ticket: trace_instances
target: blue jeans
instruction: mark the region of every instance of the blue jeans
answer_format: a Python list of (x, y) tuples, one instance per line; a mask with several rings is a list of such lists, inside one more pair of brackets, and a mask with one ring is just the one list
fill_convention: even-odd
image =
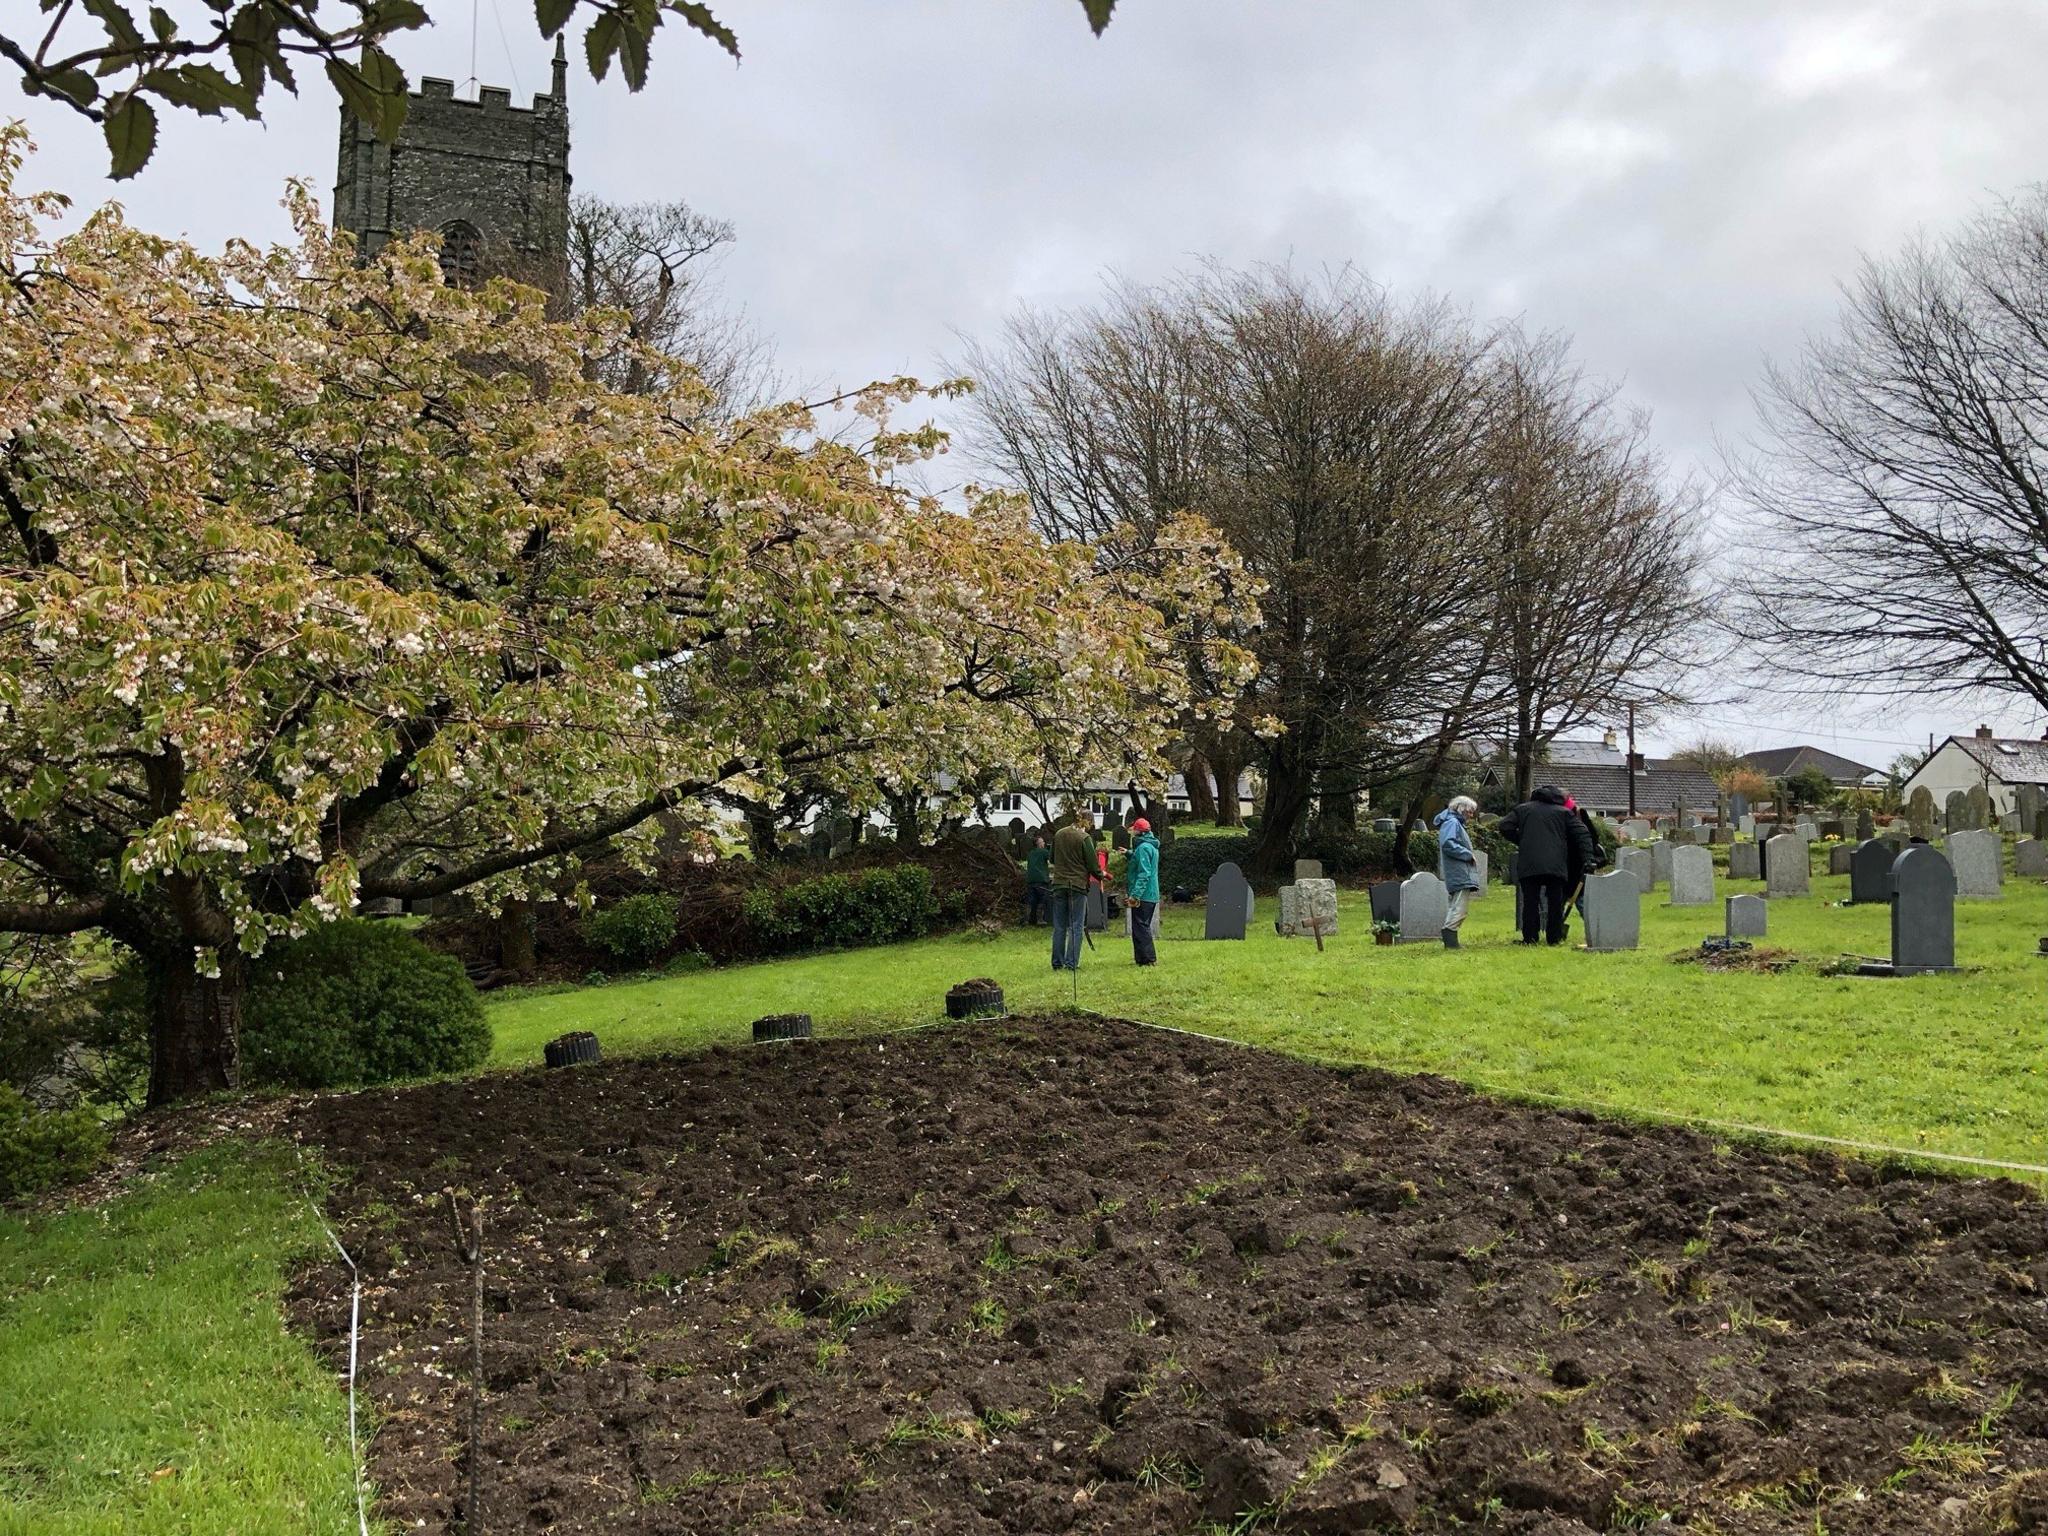
[(1054, 969), (1078, 970), (1086, 913), (1086, 891), (1055, 887), (1051, 891), (1052, 940), (1052, 964)]

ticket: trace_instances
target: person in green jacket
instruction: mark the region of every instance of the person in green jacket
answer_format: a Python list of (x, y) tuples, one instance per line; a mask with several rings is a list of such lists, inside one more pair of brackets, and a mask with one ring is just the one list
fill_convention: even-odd
[(1147, 820), (1141, 817), (1132, 823), (1133, 838), (1125, 869), (1125, 890), (1132, 909), (1130, 914), (1134, 961), (1138, 966), (1149, 966), (1157, 963), (1154, 925), (1160, 899), (1159, 870), (1159, 844)]
[(1094, 818), (1087, 810), (1076, 811), (1072, 823), (1057, 830), (1052, 843), (1052, 963), (1054, 970), (1078, 970), (1086, 916), (1086, 903), (1089, 884), (1096, 874), (1095, 853), (1091, 832)]
[(1043, 831), (1034, 834), (1033, 846), (1027, 857), (1025, 870), (1027, 886), (1025, 908), (1025, 923), (1034, 926), (1050, 921), (1052, 875), (1051, 870), (1051, 854)]

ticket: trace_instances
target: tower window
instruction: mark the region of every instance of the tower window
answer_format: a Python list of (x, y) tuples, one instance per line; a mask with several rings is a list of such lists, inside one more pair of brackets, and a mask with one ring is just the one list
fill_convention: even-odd
[(445, 281), (453, 285), (471, 287), (479, 281), (481, 264), (481, 236), (475, 226), (464, 220), (456, 220), (443, 227), (439, 260)]

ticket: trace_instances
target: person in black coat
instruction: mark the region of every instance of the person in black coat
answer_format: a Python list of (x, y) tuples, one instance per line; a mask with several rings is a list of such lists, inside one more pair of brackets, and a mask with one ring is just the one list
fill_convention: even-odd
[(1517, 848), (1517, 878), (1520, 889), (1522, 942), (1536, 943), (1540, 925), (1545, 942), (1554, 946), (1564, 941), (1567, 900), (1581, 872), (1595, 864), (1600, 850), (1591, 832), (1566, 805), (1566, 797), (1555, 786), (1545, 785), (1501, 820), (1496, 830)]
[(1573, 879), (1570, 905), (1577, 907), (1583, 916), (1585, 882), (1590, 875), (1606, 865), (1608, 859), (1590, 812), (1567, 796), (1566, 805), (1584, 826), (1593, 843), (1593, 855), (1592, 860), (1577, 870)]

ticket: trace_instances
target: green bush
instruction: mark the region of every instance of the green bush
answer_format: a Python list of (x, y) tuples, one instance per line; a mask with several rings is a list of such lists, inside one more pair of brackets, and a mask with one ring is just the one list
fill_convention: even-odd
[(678, 923), (678, 903), (671, 894), (647, 893), (625, 897), (585, 915), (580, 926), (584, 940), (632, 969), (651, 965), (675, 940)]
[(917, 937), (929, 932), (941, 909), (928, 871), (921, 866), (906, 864), (865, 870), (849, 875), (826, 875), (778, 889), (757, 887), (744, 898), (744, 917), (757, 949), (764, 953), (785, 953), (817, 949), (858, 947)]
[(1194, 896), (1203, 896), (1212, 875), (1224, 862), (1236, 862), (1242, 870), (1248, 862), (1253, 842), (1250, 833), (1233, 829), (1193, 831), (1177, 828), (1173, 842), (1163, 845), (1160, 851), (1159, 879), (1162, 893), (1168, 895), (1177, 887), (1184, 887)]
[(255, 961), (244, 1031), (245, 1080), (307, 1088), (363, 1085), (479, 1066), (488, 1054), (491, 1034), (476, 993), (456, 958), (431, 951), (406, 932), (390, 924), (350, 919), (325, 925)]
[(39, 1110), (14, 1088), (0, 1083), (0, 1202), (19, 1200), (54, 1185), (76, 1179), (91, 1170), (106, 1150), (107, 1132), (95, 1112), (82, 1105), (55, 1111)]

